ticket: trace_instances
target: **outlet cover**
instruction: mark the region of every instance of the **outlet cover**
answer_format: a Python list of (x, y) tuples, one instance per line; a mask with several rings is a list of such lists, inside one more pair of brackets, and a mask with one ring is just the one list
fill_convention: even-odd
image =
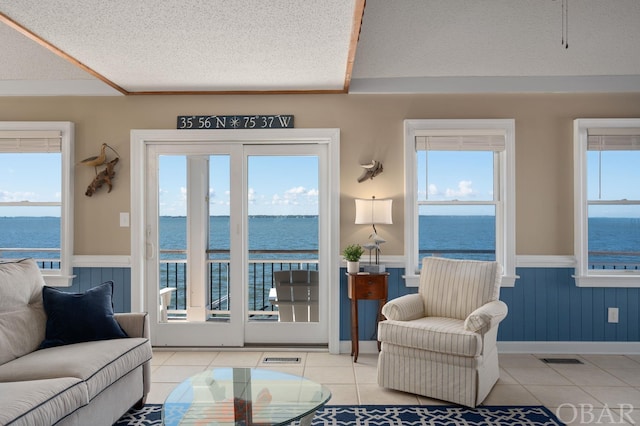
[(615, 307), (609, 307), (608, 310), (608, 322), (611, 323), (618, 323), (619, 321), (619, 309)]

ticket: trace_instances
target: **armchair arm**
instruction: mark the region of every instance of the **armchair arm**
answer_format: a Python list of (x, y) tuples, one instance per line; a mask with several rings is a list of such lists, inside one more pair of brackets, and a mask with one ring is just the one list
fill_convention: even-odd
[(473, 311), (466, 319), (464, 323), (464, 329), (469, 331), (483, 333), (499, 324), (506, 316), (508, 311), (508, 306), (503, 302), (499, 300), (487, 303)]
[(386, 318), (391, 320), (406, 321), (424, 317), (424, 302), (420, 294), (409, 294), (397, 298), (390, 301), (385, 304), (382, 309), (382, 313)]
[(127, 335), (130, 337), (144, 337), (149, 338), (150, 334), (149, 330), (148, 313), (117, 313), (113, 315)]

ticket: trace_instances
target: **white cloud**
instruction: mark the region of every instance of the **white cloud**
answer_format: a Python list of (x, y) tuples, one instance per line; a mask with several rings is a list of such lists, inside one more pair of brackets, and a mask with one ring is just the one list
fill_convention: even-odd
[(303, 186), (299, 186), (290, 189), (285, 192), (285, 194), (289, 195), (293, 195), (293, 196), (301, 194), (305, 194), (307, 192), (305, 188)]
[(0, 201), (5, 202), (18, 202), (30, 200), (31, 201), (37, 201), (37, 194), (30, 192), (13, 192), (2, 190), (0, 190)]
[(438, 195), (438, 189), (436, 185), (434, 184), (429, 184), (428, 189), (428, 195)]
[(461, 198), (468, 197), (474, 195), (474, 192), (472, 188), (472, 181), (463, 180), (458, 183), (458, 188), (455, 190), (447, 188), (445, 192), (446, 197), (455, 198)]

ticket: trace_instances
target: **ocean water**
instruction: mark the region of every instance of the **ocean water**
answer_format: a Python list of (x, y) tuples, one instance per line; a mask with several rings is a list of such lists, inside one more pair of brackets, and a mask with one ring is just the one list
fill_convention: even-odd
[[(249, 308), (254, 311), (274, 309), (268, 299), (274, 271), (284, 269), (317, 269), (317, 255), (313, 253), (274, 253), (269, 250), (318, 250), (318, 216), (254, 216), (249, 218)], [(435, 254), (448, 257), (488, 260), (495, 259), (495, 245), (494, 216), (420, 216), (420, 257)], [(591, 218), (589, 225), (590, 249), (590, 263), (593, 268), (640, 269), (640, 218)], [(186, 245), (186, 217), (160, 217), (160, 255), (160, 287), (179, 287), (173, 302), (173, 309), (185, 309), (186, 256), (184, 252)], [(35, 246), (54, 248), (59, 246), (59, 217), (0, 217), (0, 247), (29, 249)], [(212, 216), (210, 220), (209, 248), (211, 293), (211, 303), (214, 308), (226, 310), (230, 301), (229, 286), (229, 216)], [(46, 252), (17, 251), (4, 253), (0, 248), (1, 258), (33, 257), (37, 259), (57, 259), (58, 251)]]
[[(474, 257), (492, 258), (495, 248), (494, 218), (489, 216), (420, 216), (420, 246), (426, 252), (455, 253), (460, 257)], [(317, 216), (251, 216), (249, 220), (249, 247), (250, 251), (273, 250), (317, 250), (318, 232)], [(591, 258), (593, 262), (640, 264), (640, 218), (590, 218), (589, 223), (589, 234)], [(0, 248), (26, 248), (41, 247), (54, 249), (60, 245), (59, 217), (0, 217)], [(160, 250), (184, 250), (186, 246), (186, 217), (160, 217)], [(229, 216), (211, 216), (210, 221), (210, 250), (229, 250)], [(42, 253), (25, 251), (14, 253), (1, 253), (4, 258), (26, 257), (47, 258), (57, 258), (58, 253)], [(282, 258), (283, 254), (261, 253), (252, 253), (250, 259), (264, 259)], [(287, 256), (291, 259), (309, 259), (309, 254), (295, 253)], [(163, 255), (164, 259), (185, 259), (174, 253)], [(210, 259), (229, 258), (223, 253), (212, 253)]]

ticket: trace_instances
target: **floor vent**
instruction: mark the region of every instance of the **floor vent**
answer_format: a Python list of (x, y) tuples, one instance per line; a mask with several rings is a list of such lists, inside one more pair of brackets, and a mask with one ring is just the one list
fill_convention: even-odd
[(549, 364), (584, 364), (579, 359), (571, 358), (542, 358), (542, 361)]
[(265, 363), (276, 363), (280, 364), (295, 363), (300, 363), (301, 359), (300, 357), (265, 357), (263, 361)]

